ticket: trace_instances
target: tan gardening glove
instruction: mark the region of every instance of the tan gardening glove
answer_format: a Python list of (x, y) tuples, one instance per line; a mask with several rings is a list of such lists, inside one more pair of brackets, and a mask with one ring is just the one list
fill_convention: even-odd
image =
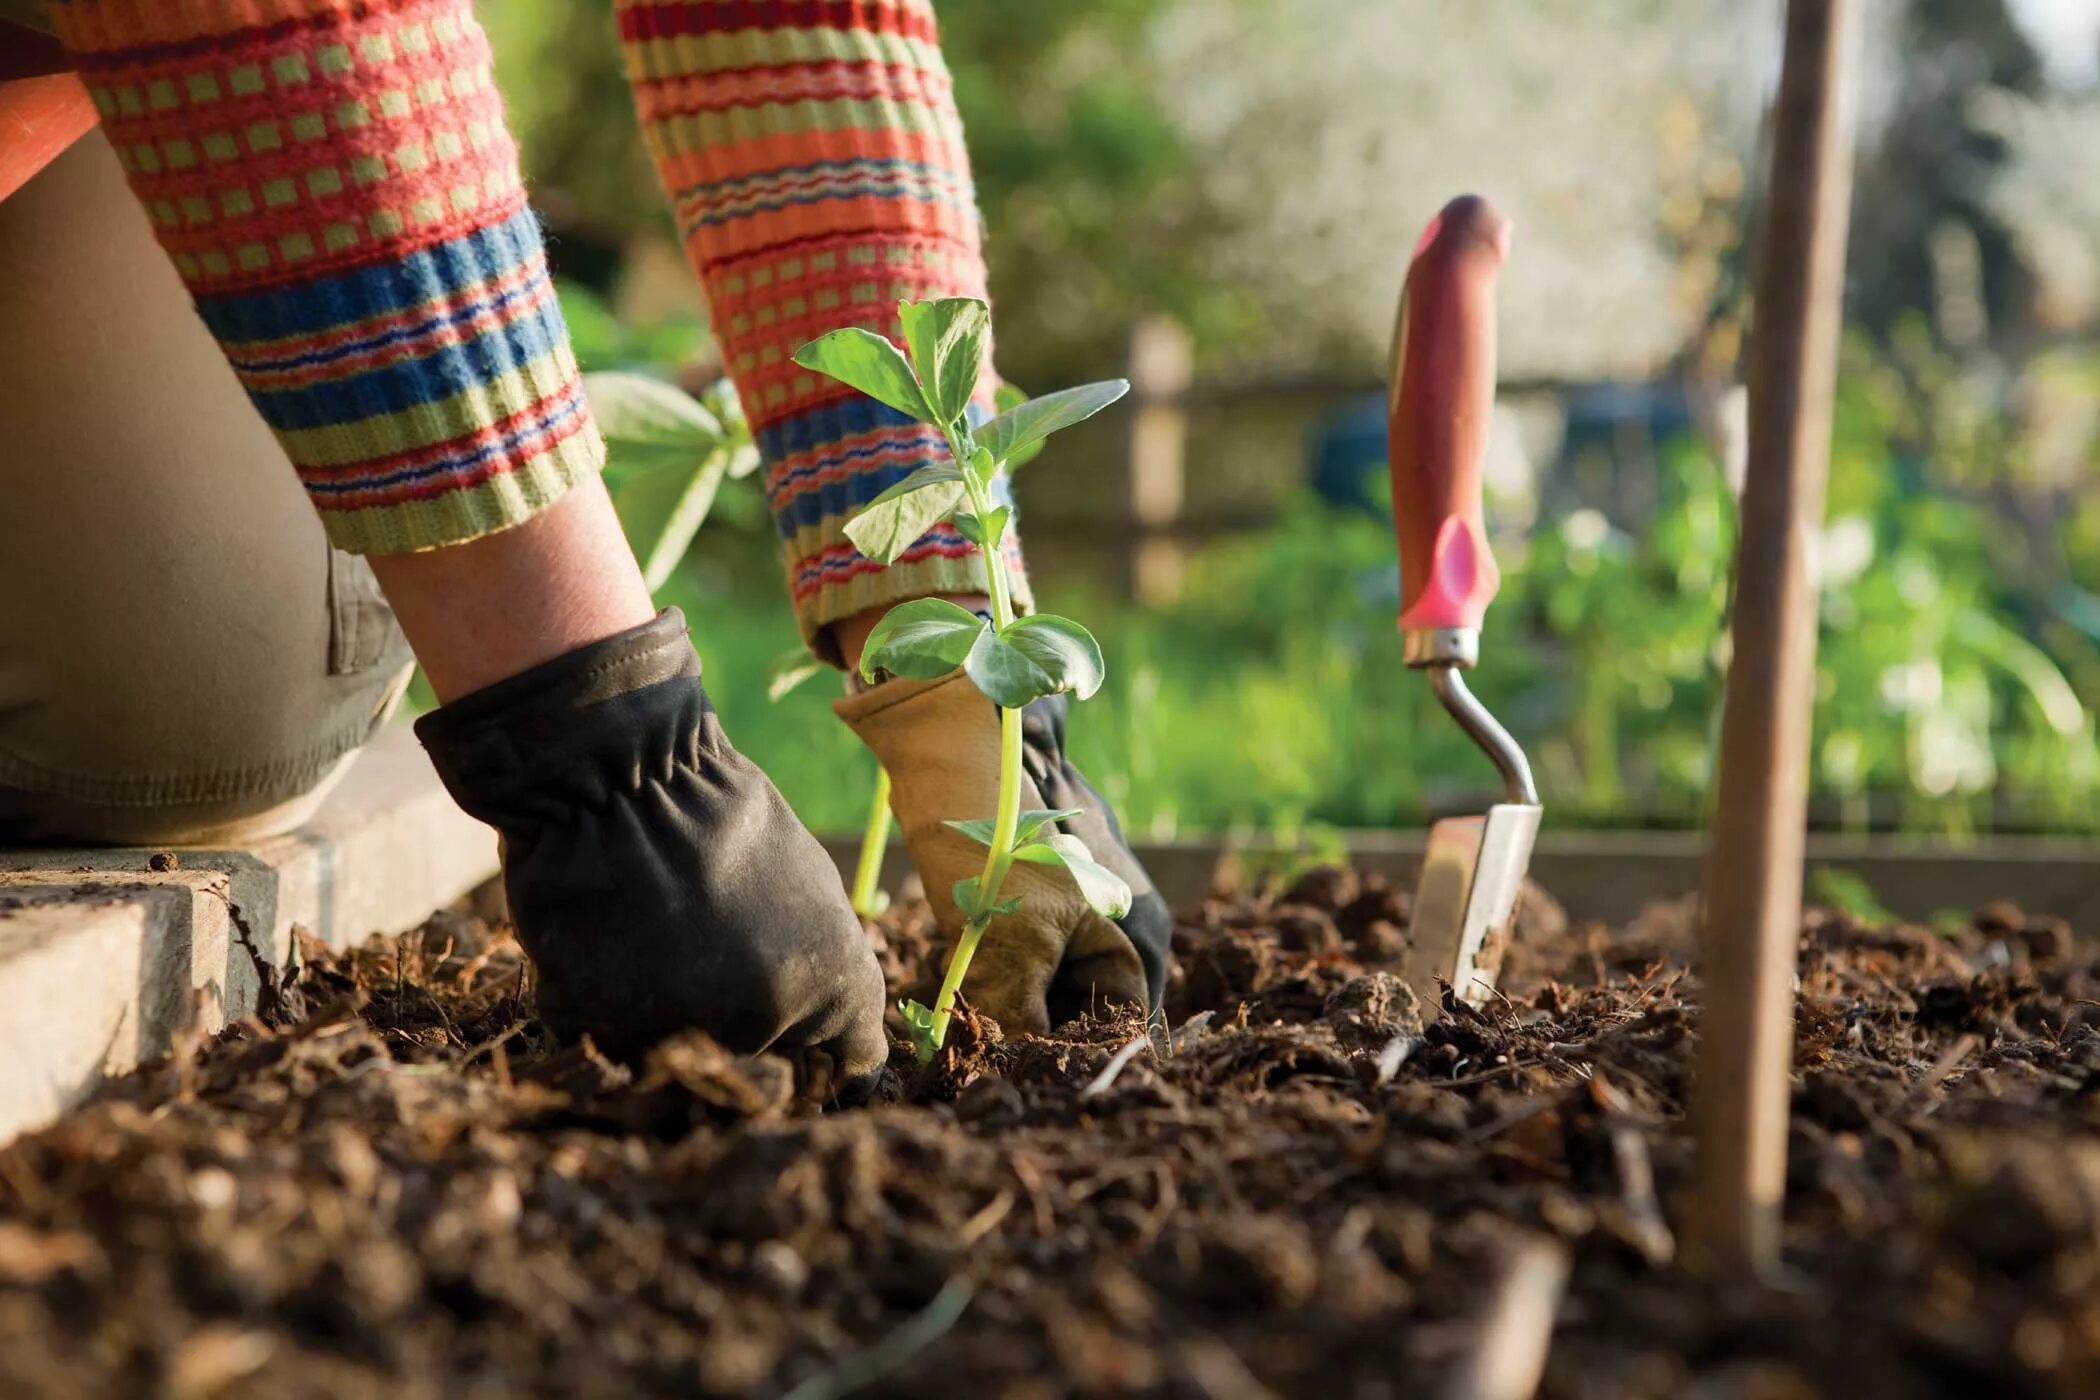
[[(1057, 827), (1085, 841), (1094, 859), (1128, 883), (1134, 896), (1129, 914), (1115, 921), (1093, 911), (1063, 868), (1017, 863), (1007, 875), (999, 898), (1023, 897), (1019, 911), (992, 921), (962, 987), (969, 1001), (1011, 1033), (1039, 1032), (1084, 1012), (1119, 1004), (1158, 1007), (1172, 927), (1165, 904), (1127, 846), (1105, 801), (1063, 757), (1067, 697), (1059, 694), (1024, 709), (1022, 809), (1080, 810)], [(985, 846), (944, 825), (947, 820), (990, 817), (996, 810), (999, 758), (999, 710), (961, 671), (932, 681), (892, 680), (833, 705), (892, 776), (892, 806), (941, 928), (952, 941), (965, 922), (951, 892), (955, 882), (982, 873)]]

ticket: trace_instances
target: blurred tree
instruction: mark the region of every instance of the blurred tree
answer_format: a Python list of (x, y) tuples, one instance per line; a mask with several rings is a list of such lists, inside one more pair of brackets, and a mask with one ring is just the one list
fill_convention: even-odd
[(1224, 340), (1249, 328), (1251, 300), (1206, 270), (1197, 252), (1215, 226), (1216, 212), (1207, 197), (1213, 171), (1199, 170), (1157, 97), (1162, 82), (1153, 34), (1175, 0), (974, 0), (939, 5), (945, 48), (973, 159), (1002, 334), (1001, 370), (1024, 385), (1072, 380), (1119, 361), (1128, 324), (1143, 311), (1165, 311), (1184, 319), (1202, 341)]
[[(1879, 139), (1861, 162), (1852, 228), (1848, 301), (1854, 321), (1885, 336), (1909, 313), (1948, 298), (1979, 297), (1983, 319), (2000, 337), (2024, 333), (2033, 284), (2015, 252), (2013, 238), (1989, 202), (1993, 180), (2011, 155), (2007, 140), (1974, 121), (1976, 97), (1990, 91), (2035, 95), (2046, 85), (2041, 61), (2002, 0), (1909, 0), (1894, 36), (1903, 56), (1890, 109), (1879, 127)], [(1951, 329), (1956, 340), (1965, 334), (1959, 321)]]
[(1712, 281), (1714, 253), (1683, 213), (1711, 178), (1726, 192), (1731, 178), (1688, 144), (1740, 159), (1754, 132), (1757, 85), (1777, 36), (1774, 0), (1594, 0), (1578, 3), (1304, 0), (1289, 6), (1184, 2), (1160, 28), (1162, 99), (1223, 211), (1214, 236), (1190, 250), (1219, 276), (1247, 288), (1262, 310), (1261, 334), (1232, 349), (1249, 370), (1317, 360), (1363, 367), (1381, 361), (1409, 248), (1415, 234), (1448, 197), (1470, 189), (1489, 195), (1517, 224), (1517, 251), (1502, 283), (1505, 369), (1516, 374), (1645, 377), (1678, 354), (1704, 314), (1696, 286), (1683, 286), (1684, 253), (1696, 252), (1693, 282)]

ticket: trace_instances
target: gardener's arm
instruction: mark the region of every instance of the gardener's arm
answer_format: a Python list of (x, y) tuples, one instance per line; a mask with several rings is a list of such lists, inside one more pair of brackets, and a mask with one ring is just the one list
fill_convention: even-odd
[[(929, 0), (755, 7), (708, 0), (617, 0), (620, 31), (643, 128), (689, 256), (707, 291), (714, 329), (767, 463), (767, 488), (786, 554), (790, 592), (804, 636), (823, 658), (851, 664), (875, 621), (894, 604), (935, 594), (982, 607), (983, 572), (974, 547), (944, 522), (885, 568), (855, 551), (843, 527), (874, 496), (947, 453), (940, 432), (794, 364), (798, 346), (840, 326), (862, 326), (899, 339), (898, 301), (986, 294), (970, 167)], [(970, 975), (968, 995), (1012, 1028), (1028, 1029), (1105, 1002), (1158, 1001), (1171, 922), (1099, 797), (1064, 759), (1063, 700), (1032, 706), (1026, 728), (1029, 808), (1078, 809), (1065, 824), (1138, 891), (1131, 916), (1114, 924), (1089, 910), (1063, 872), (1019, 867), (1011, 880), (1030, 884), (1019, 915), (995, 921)], [(957, 879), (978, 873), (984, 851), (943, 821), (990, 816), (996, 803), (999, 731), (995, 708), (958, 674), (943, 682), (894, 682), (842, 701), (841, 712), (892, 773), (894, 804), (930, 899), (951, 934), (962, 920), (949, 891)], [(1007, 535), (1016, 611), (1033, 606), (1017, 542)], [(993, 376), (985, 375), (978, 407), (988, 408)]]
[(708, 704), (681, 618), (654, 612), (597, 474), (602, 458), (489, 68), (487, 43), (464, 0), (339, 5), (318, 0), (70, 0), (51, 9), (148, 218), (261, 415), (276, 433), (337, 546), (367, 554), (445, 705), (418, 726), (454, 796), (503, 833), (512, 910), (539, 970), (542, 1013), (619, 1051), (697, 1025), (736, 1045), (815, 1052), (856, 1074), (884, 1059), (879, 972), (827, 858), (762, 776), (730, 748)]

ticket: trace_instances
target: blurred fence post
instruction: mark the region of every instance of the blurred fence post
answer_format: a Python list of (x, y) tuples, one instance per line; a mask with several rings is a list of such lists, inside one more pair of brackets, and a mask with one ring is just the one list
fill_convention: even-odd
[(1130, 595), (1143, 604), (1170, 602), (1181, 593), (1185, 559), (1179, 528), (1185, 501), (1186, 408), (1183, 399), (1192, 382), (1192, 352), (1188, 331), (1170, 316), (1152, 315), (1140, 319), (1131, 330), (1128, 369), (1133, 404), (1126, 468), (1128, 532), (1122, 543), (1124, 581)]

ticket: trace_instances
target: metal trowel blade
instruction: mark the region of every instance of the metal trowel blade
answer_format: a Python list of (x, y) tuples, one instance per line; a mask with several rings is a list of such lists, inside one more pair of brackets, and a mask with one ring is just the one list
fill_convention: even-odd
[(1481, 1006), (1492, 996), (1507, 946), (1518, 898), (1542, 816), (1541, 806), (1497, 803), (1483, 816), (1443, 819), (1432, 826), (1410, 918), (1406, 979), (1425, 1006), (1434, 1007), (1440, 1000), (1439, 978), (1449, 982), (1466, 1003)]

